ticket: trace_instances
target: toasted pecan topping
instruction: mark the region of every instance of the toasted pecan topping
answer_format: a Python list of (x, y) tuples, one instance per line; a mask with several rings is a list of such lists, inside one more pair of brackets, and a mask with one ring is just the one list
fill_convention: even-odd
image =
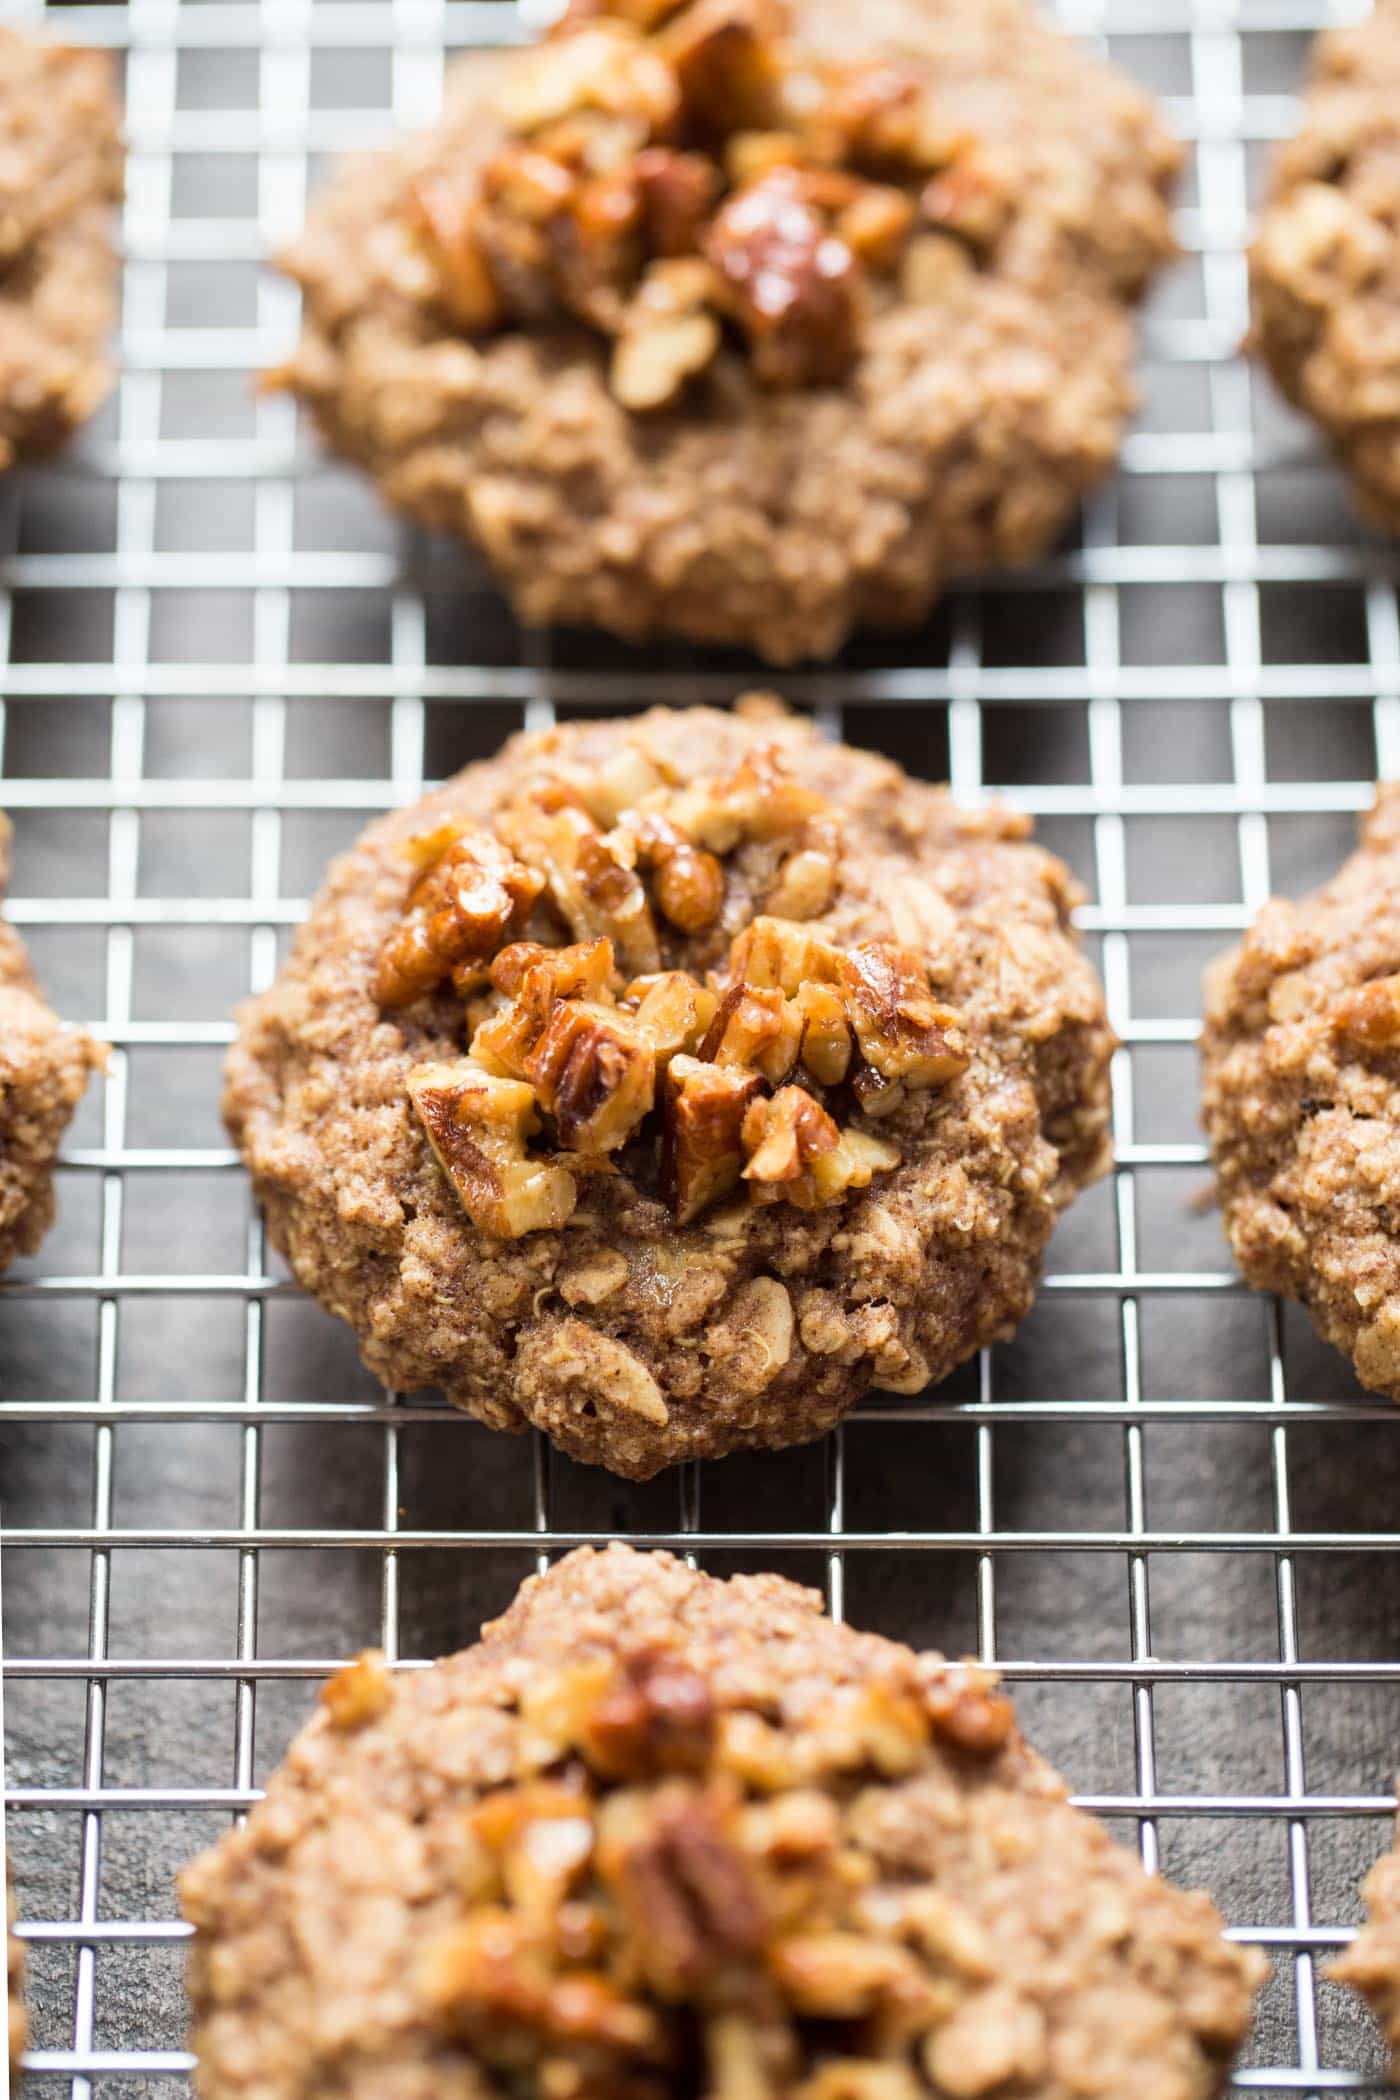
[(1332, 1023), (1335, 1032), (1366, 1050), (1392, 1050), (1400, 1040), (1400, 976), (1389, 976), (1371, 980), (1342, 993), (1333, 1008)]
[[(928, 1658), (901, 1682), (878, 1677), (840, 1687), (780, 1726), (744, 1704), (742, 1671), (725, 1685), (694, 1667), (678, 1644), (537, 1667), (518, 1691), (519, 1766), (527, 1775), (479, 1798), (462, 1819), (461, 1913), (428, 1948), (416, 1984), (425, 2016), (500, 2073), (511, 2093), (545, 2096), (566, 2090), (581, 2100), (664, 2100), (680, 2086), (713, 2100), (920, 2100), (918, 2066), (959, 2022), (977, 2048), (940, 2055), (1012, 2074), (1033, 2056), (1031, 2009), (1008, 2004), (1010, 2044), (997, 2056), (992, 1938), (966, 1901), (936, 1885), (890, 1874), (880, 1823), (880, 1784), (934, 1772), (946, 1752), (934, 1710), (992, 1696), (990, 1678)], [(972, 1752), (990, 1761), (1007, 1735)]]
[(334, 1727), (349, 1731), (363, 1726), (384, 1714), (392, 1700), (392, 1681), (381, 1650), (367, 1650), (325, 1683), (319, 1696)]
[(733, 903), (725, 857), (753, 847), (758, 886), (816, 914), (836, 897), (840, 831), (823, 797), (791, 776), (775, 748), (758, 747), (727, 775), (678, 786), (639, 745), (614, 756), (595, 775), (560, 771), (539, 777), (495, 818), (496, 829), (444, 827), (411, 846), (419, 872), (404, 917), (383, 943), (375, 984), (385, 1005), (402, 1005), (449, 980), (467, 1005), (467, 1057), (414, 1069), (408, 1091), (433, 1147), (473, 1222), (498, 1237), (562, 1224), (574, 1211), (581, 1174), (635, 1173), (647, 1145), (660, 1191), (681, 1226), (742, 1187), (750, 1204), (832, 1205), (900, 1164), (899, 1150), (849, 1120), (851, 1109), (888, 1115), (910, 1091), (950, 1083), (969, 1058), (959, 1016), (932, 998), (924, 965), (912, 951), (880, 941), (843, 949), (815, 922), (760, 912), (731, 940), (725, 964), (705, 977), (662, 965), (667, 947), (710, 933)]
[(757, 378), (775, 388), (838, 382), (859, 356), (868, 311), (881, 298), (937, 296), (930, 271), (905, 269), (924, 228), (946, 230), (969, 258), (984, 255), (1001, 236), (1013, 205), (1007, 180), (970, 138), (937, 118), (926, 79), (910, 65), (838, 63), (805, 55), (793, 40), (790, 0), (574, 0), (544, 42), (509, 59), (498, 97), (507, 135), (477, 170), (413, 179), (404, 195), (403, 224), (426, 262), (444, 320), (468, 335), (577, 318), (612, 343), (608, 382), (623, 407), (642, 413), (665, 408), (716, 361), (726, 337), (747, 352)]

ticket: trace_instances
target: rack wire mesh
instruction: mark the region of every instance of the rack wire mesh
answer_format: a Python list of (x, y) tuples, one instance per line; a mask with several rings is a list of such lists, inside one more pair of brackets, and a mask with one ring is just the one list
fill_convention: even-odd
[(1358, 1875), (1384, 1841), (1400, 1740), (1400, 1420), (1361, 1393), (1295, 1315), (1243, 1291), (1207, 1211), (1193, 1069), (1200, 966), (1274, 888), (1299, 889), (1336, 864), (1376, 774), (1400, 773), (1400, 646), (1395, 549), (1361, 536), (1314, 445), (1240, 360), (1247, 208), (1264, 150), (1291, 127), (1308, 34), (1330, 15), (1323, 0), (1064, 0), (1063, 17), (1160, 91), (1192, 157), (1181, 219), (1185, 256), (1147, 315), (1143, 417), (1074, 546), (1032, 571), (954, 597), (920, 637), (866, 645), (780, 683), (827, 725), (973, 797), (993, 786), (1028, 809), (1077, 870), (1122, 1049), (1115, 1071), (1116, 1174), (1061, 1229), (1040, 1304), (1019, 1335), (919, 1402), (869, 1405), (818, 1448), (691, 1469), (636, 1490), (372, 1385), (342, 1332), (298, 1295), (269, 1253), (217, 1121), (217, 1065), (234, 999), (266, 981), (328, 853), (374, 812), (550, 714), (730, 694), (745, 681), (727, 663), (519, 633), (480, 571), (387, 519), (248, 379), (290, 340), (296, 299), (258, 260), (296, 227), (323, 156), (436, 108), (445, 50), (516, 33), (510, 0), (136, 0), (48, 9), (65, 34), (110, 45), (124, 61), (130, 145), (120, 383), (110, 408), (62, 465), (0, 484), (0, 791), (17, 824), (15, 918), (60, 1006), (115, 1046), (65, 1153), (60, 1228), (0, 1289), (0, 1490), (5, 1502), (6, 1807), (31, 1972), (35, 2090), (164, 2095), (187, 2077), (172, 1870), (251, 1801), (322, 1673), (371, 1640), (406, 1668), (469, 1639), (529, 1569), (566, 1544), (620, 1534), (689, 1551), (715, 1570), (771, 1564), (823, 1584), (832, 1609), (904, 1638), (998, 1660), (1038, 1741), (1151, 1865), (1212, 1887), (1237, 1936), (1269, 1948), (1275, 1969), (1237, 2086), (1277, 2095), (1373, 2087), (1380, 2041), (1320, 1970), (1356, 1920)]

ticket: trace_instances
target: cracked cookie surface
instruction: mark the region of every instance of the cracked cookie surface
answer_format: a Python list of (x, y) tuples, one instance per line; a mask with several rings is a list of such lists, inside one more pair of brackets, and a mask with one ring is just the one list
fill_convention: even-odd
[(1400, 3), (1381, 0), (1363, 21), (1316, 37), (1300, 128), (1277, 153), (1250, 256), (1252, 344), (1285, 396), (1319, 425), (1350, 478), (1363, 508), (1383, 529), (1400, 532), (1400, 66)]
[[(597, 625), (637, 641), (663, 634), (751, 647), (775, 663), (833, 653), (853, 627), (918, 621), (949, 578), (1037, 556), (1112, 462), (1130, 401), (1131, 306), (1173, 251), (1167, 202), (1179, 156), (1146, 96), (1014, 0), (802, 0), (792, 10), (795, 89), (786, 98), (766, 41), (782, 0), (695, 0), (691, 6), (603, 0), (562, 43), (566, 84), (539, 83), (520, 54), (476, 53), (459, 62), (439, 127), (348, 166), (323, 190), (285, 264), (304, 290), (304, 334), (281, 379), (307, 403), (332, 447), (365, 465), (392, 504), (481, 548), (528, 621)], [(824, 67), (875, 84), (810, 150), (825, 160), (807, 168), (813, 81)], [(904, 124), (889, 82), (911, 83), (918, 124)], [(600, 47), (599, 84), (580, 83), (577, 50)], [(719, 76), (727, 116), (714, 113), (717, 50), (739, 54)]]
[[(85, 1032), (62, 1022), (43, 1000), (19, 935), (0, 917), (0, 1271), (19, 1255), (34, 1253), (52, 1222), (55, 1209), (53, 1163), (63, 1134), (84, 1091), (91, 1071), (101, 1065), (104, 1052)], [(0, 814), (0, 899), (8, 879), (10, 828), (8, 819)]]
[(111, 383), (104, 348), (116, 314), (117, 267), (113, 243), (114, 209), (122, 190), (122, 147), (110, 64), (103, 55), (40, 39), (15, 28), (0, 28), (0, 467), (54, 450), (96, 408)]
[(1222, 2090), (1265, 1964), (1257, 1952), (1227, 1944), (1209, 1898), (1164, 1884), (1067, 1800), (1063, 1783), (1025, 1742), (992, 1675), (829, 1622), (816, 1595), (768, 1573), (717, 1581), (673, 1559), (620, 1546), (576, 1552), (525, 1587), (477, 1645), (427, 1670), (394, 1677), (370, 1654), (335, 1678), (251, 1817), (182, 1875), (181, 1904), (196, 1929), (189, 1976), (201, 2094), (215, 2100), (254, 2089), (267, 2100), (546, 2100), (1010, 2100), (1204, 2100)]
[[(540, 1427), (572, 1455), (638, 1478), (683, 1459), (807, 1440), (837, 1421), (872, 1383), (913, 1393), (1024, 1316), (1055, 1217), (1107, 1163), (1109, 1034), (1098, 982), (1070, 933), (1071, 878), (1007, 810), (967, 812), (881, 758), (819, 739), (806, 723), (760, 701), (734, 712), (668, 710), (519, 737), (418, 805), (378, 821), (333, 868), (277, 982), (241, 1011), (224, 1108), (280, 1248), (305, 1286), (354, 1327), (369, 1368), (401, 1390), (440, 1385), (452, 1402), (497, 1428)], [(685, 913), (695, 898), (626, 865), (661, 809), (715, 844), (698, 931), (684, 932), (655, 899)], [(569, 796), (624, 797), (636, 788), (643, 806), (600, 831)], [(422, 850), (462, 836), (450, 913)], [(735, 833), (740, 783), (772, 767), (755, 832)], [(548, 911), (533, 942), (520, 939), (519, 911)], [(772, 834), (775, 807), (799, 825)], [(716, 770), (696, 785), (697, 753)]]
[(1362, 826), (1360, 847), (1327, 885), (1298, 903), (1273, 898), (1236, 949), (1216, 961), (1207, 977), (1204, 1034), (1204, 1117), (1213, 1152), (1226, 1230), (1240, 1267), (1252, 1285), (1302, 1301), (1325, 1338), (1350, 1358), (1363, 1385), (1400, 1400), (1400, 910), (1400, 788), (1383, 787)]

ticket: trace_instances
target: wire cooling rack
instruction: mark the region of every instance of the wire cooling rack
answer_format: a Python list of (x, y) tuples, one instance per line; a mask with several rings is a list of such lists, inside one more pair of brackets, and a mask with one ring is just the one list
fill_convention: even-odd
[(61, 1222), (39, 1257), (0, 1285), (0, 1487), (5, 1503), (7, 1808), (30, 1969), (36, 2091), (164, 2095), (187, 2077), (173, 1870), (251, 1800), (324, 1672), (370, 1641), (406, 1667), (462, 1643), (556, 1547), (621, 1534), (690, 1551), (713, 1569), (769, 1564), (824, 1585), (833, 1610), (910, 1640), (999, 1660), (1036, 1738), (1151, 1865), (1212, 1888), (1238, 1937), (1267, 1947), (1275, 1969), (1237, 2085), (1279, 2095), (1374, 2086), (1382, 2055), (1370, 2023), (1319, 1972), (1356, 1920), (1358, 1876), (1384, 1842), (1400, 1741), (1400, 1418), (1363, 1396), (1300, 1320), (1239, 1287), (1207, 1209), (1193, 1067), (1201, 966), (1274, 888), (1299, 890), (1340, 860), (1376, 774), (1400, 773), (1400, 656), (1395, 549), (1361, 537), (1316, 446), (1240, 362), (1247, 203), (1268, 143), (1288, 130), (1317, 0), (1071, 0), (1065, 18), (1160, 91), (1193, 156), (1180, 222), (1186, 254), (1147, 317), (1143, 417), (1074, 547), (987, 592), (958, 594), (919, 637), (853, 648), (836, 666), (780, 680), (827, 725), (973, 797), (994, 785), (1031, 811), (1086, 885), (1083, 917), (1124, 1046), (1115, 1068), (1116, 1176), (1075, 1207), (1025, 1328), (922, 1402), (869, 1405), (820, 1447), (687, 1470), (637, 1490), (372, 1386), (341, 1329), (298, 1296), (269, 1255), (217, 1120), (217, 1069), (233, 1000), (267, 980), (327, 856), (376, 811), (552, 713), (732, 694), (746, 674), (674, 649), (642, 658), (592, 638), (522, 636), (479, 571), (385, 519), (364, 487), (319, 457), (284, 400), (254, 397), (248, 377), (288, 345), (296, 302), (257, 262), (296, 227), (323, 156), (436, 108), (444, 48), (514, 33), (508, 0), (137, 0), (48, 10), (53, 23), (124, 57), (131, 147), (120, 384), (110, 408), (60, 466), (0, 483), (1, 793), (17, 824), (13, 913), (59, 1006), (114, 1044), (65, 1154)]

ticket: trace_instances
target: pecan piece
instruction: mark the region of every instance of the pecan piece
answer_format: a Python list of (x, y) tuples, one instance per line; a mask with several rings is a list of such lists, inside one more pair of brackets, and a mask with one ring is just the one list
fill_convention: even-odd
[(657, 1057), (632, 1017), (619, 1010), (581, 1001), (565, 1000), (555, 1004), (540, 1039), (527, 1059), (524, 1072), (541, 1106), (555, 1119), (560, 1143), (572, 1152), (609, 1152), (624, 1144), (653, 1106)]
[(925, 1681), (923, 1702), (937, 1733), (957, 1748), (975, 1756), (989, 1757), (1006, 1745), (1014, 1730), (1015, 1716), (1011, 1701), (998, 1690), (995, 1676), (970, 1664), (943, 1669)]
[(929, 223), (957, 236), (981, 256), (995, 248), (1011, 219), (1015, 208), (1014, 184), (1008, 174), (981, 148), (972, 147), (957, 154), (952, 163), (926, 186), (921, 199), (921, 213)]
[(821, 1201), (812, 1170), (822, 1155), (835, 1151), (841, 1138), (837, 1125), (808, 1092), (798, 1086), (785, 1086), (769, 1100), (756, 1100), (746, 1114), (741, 1137), (749, 1156), (743, 1174), (756, 1201), (763, 1203), (784, 1199), (801, 1208), (811, 1208)]
[(733, 193), (717, 213), (704, 238), (703, 253), (717, 273), (727, 306), (748, 340), (755, 375), (762, 384), (783, 388), (836, 382), (844, 377), (856, 359), (864, 307), (862, 273), (849, 247), (830, 230), (822, 214), (803, 198), (800, 174), (781, 167)]
[(561, 1226), (573, 1212), (578, 1194), (572, 1175), (558, 1165), (529, 1158), (525, 1141), (539, 1125), (531, 1087), (518, 1081), (495, 1076), (468, 1057), (456, 1062), (418, 1065), (408, 1073), (407, 1091), (436, 1155), (469, 1217), (482, 1233), (509, 1239), (531, 1231)]
[(1331, 1015), (1332, 1027), (1336, 1033), (1367, 1050), (1391, 1050), (1400, 1040), (1400, 974), (1374, 979), (1343, 992), (1337, 1000)]
[(827, 798), (793, 778), (778, 746), (762, 746), (748, 753), (732, 772), (693, 789), (680, 791), (672, 798), (667, 813), (673, 823), (696, 843), (724, 856), (748, 839), (767, 841), (782, 838), (829, 814)]
[(838, 972), (841, 952), (823, 936), (810, 931), (805, 925), (768, 914), (759, 914), (731, 943), (727, 971), (730, 982), (744, 982), (755, 987), (778, 989), (791, 999), (809, 984), (834, 982)]
[(663, 916), (683, 933), (694, 936), (709, 927), (719, 915), (724, 899), (724, 874), (720, 861), (711, 853), (694, 845), (663, 814), (647, 813), (635, 824), (638, 863), (652, 872), (655, 901)]
[(424, 176), (409, 185), (406, 202), (410, 219), (436, 278), (439, 297), (454, 325), (470, 336), (485, 333), (499, 325), (506, 315), (490, 269), (481, 233), (480, 203), (474, 188), (440, 176)]
[(607, 936), (612, 942), (620, 967), (631, 976), (658, 969), (661, 954), (646, 890), (613, 835), (604, 835), (584, 811), (547, 794), (522, 797), (501, 815), (497, 827), (514, 851), (542, 873), (551, 901), (577, 942)]
[(966, 141), (966, 133), (950, 133), (933, 114), (926, 85), (918, 73), (897, 63), (879, 62), (847, 67), (834, 79), (813, 123), (820, 135), (831, 135), (835, 158), (856, 167), (876, 173), (931, 173), (945, 165)]
[(701, 129), (722, 136), (736, 130), (769, 128), (778, 112), (782, 79), (780, 36), (784, 27), (781, 6), (774, 0), (695, 0), (660, 34), (659, 49), (674, 71), (686, 116)]
[(677, 79), (665, 57), (632, 25), (616, 20), (598, 20), (563, 38), (552, 38), (517, 55), (497, 94), (500, 111), (509, 131), (525, 136), (586, 109), (635, 121), (641, 134), (638, 143), (669, 136), (680, 112)]
[(588, 2045), (626, 2057), (663, 2058), (666, 2038), (658, 2016), (636, 2000), (627, 1998), (606, 1976), (580, 1971), (557, 1974), (537, 1928), (511, 1911), (490, 1907), (475, 1912), (428, 1949), (420, 1977), (428, 2006), (455, 2031), (469, 2037), (488, 2060), (514, 2067), (519, 2059), (518, 2032), (559, 2045)]
[(764, 1938), (764, 1916), (747, 1863), (730, 1836), (716, 1800), (693, 1785), (677, 1781), (646, 1795), (623, 1793), (611, 1796), (600, 1818), (598, 1869), (604, 1883), (615, 1890), (633, 1928), (638, 1956), (651, 1988), (664, 1999), (688, 1998), (704, 1991), (726, 1967), (754, 1958)]
[(707, 1681), (680, 1657), (653, 1649), (627, 1658), (597, 1701), (580, 1732), (580, 1748), (591, 1766), (609, 1780), (631, 1780), (667, 1773), (703, 1770), (709, 1760), (715, 1737), (715, 1709)]
[(719, 1065), (755, 1069), (776, 1086), (787, 1076), (796, 1062), (803, 1028), (800, 1017), (778, 988), (756, 988), (740, 980), (725, 991), (699, 1051), (701, 1058)]
[(637, 1028), (650, 1042), (659, 1065), (666, 1066), (675, 1055), (694, 1051), (709, 1027), (718, 1003), (715, 994), (685, 972), (675, 971), (640, 978), (627, 988), (627, 1000), (636, 1000), (635, 1017)]
[(802, 1021), (800, 1063), (821, 1086), (836, 1086), (847, 1076), (852, 1058), (852, 1041), (843, 1003), (838, 992), (828, 984), (811, 982), (801, 986), (792, 1001)]
[(655, 263), (623, 312), (609, 372), (610, 390), (624, 407), (639, 412), (667, 406), (691, 378), (706, 368), (720, 349), (721, 338), (718, 320), (705, 303), (714, 285), (708, 266), (694, 258)]
[(838, 976), (861, 1055), (882, 1080), (920, 1089), (943, 1085), (968, 1068), (969, 1053), (959, 1014), (932, 999), (923, 965), (913, 952), (885, 942), (861, 943), (840, 957)]
[(454, 836), (410, 892), (406, 914), (382, 945), (372, 991), (380, 1006), (403, 1007), (434, 988), (461, 963), (488, 958), (526, 922), (543, 889), (543, 880), (520, 862), (488, 832), (473, 830)]
[(715, 204), (719, 189), (719, 177), (713, 163), (704, 155), (651, 146), (637, 155), (635, 163), (648, 248), (662, 258), (692, 257), (699, 246), (700, 229)]
[(382, 1650), (366, 1650), (327, 1681), (320, 1691), (320, 1702), (327, 1710), (332, 1725), (339, 1730), (349, 1731), (357, 1729), (380, 1717), (392, 1701), (392, 1682)]
[(678, 1224), (686, 1225), (738, 1185), (744, 1161), (741, 1134), (745, 1113), (763, 1087), (759, 1073), (715, 1066), (685, 1055), (675, 1056), (666, 1071), (662, 1180)]

